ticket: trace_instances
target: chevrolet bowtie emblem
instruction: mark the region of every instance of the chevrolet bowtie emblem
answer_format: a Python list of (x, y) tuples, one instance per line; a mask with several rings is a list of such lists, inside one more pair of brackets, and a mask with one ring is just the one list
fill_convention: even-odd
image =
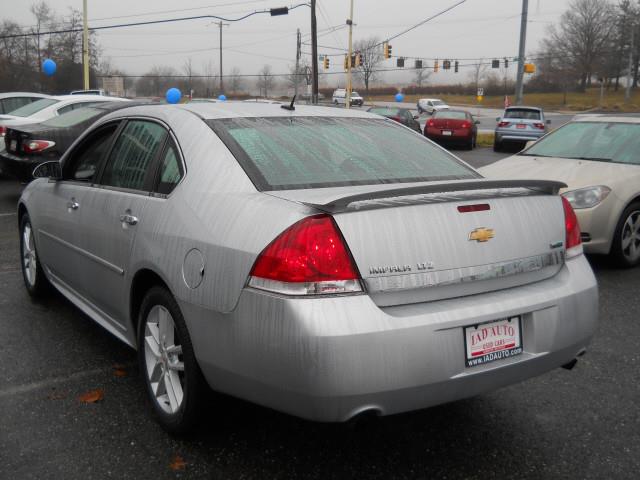
[(469, 237), (469, 241), (476, 241), (481, 243), (486, 242), (493, 238), (494, 238), (495, 234), (494, 230), (489, 228), (481, 227), (477, 228), (470, 232)]

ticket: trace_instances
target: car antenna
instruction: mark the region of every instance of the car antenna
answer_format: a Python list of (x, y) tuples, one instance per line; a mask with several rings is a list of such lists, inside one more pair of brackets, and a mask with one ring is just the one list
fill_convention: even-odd
[(297, 95), (294, 95), (291, 101), (290, 105), (281, 105), (281, 108), (284, 109), (291, 111), (295, 111), (295, 108), (294, 103)]

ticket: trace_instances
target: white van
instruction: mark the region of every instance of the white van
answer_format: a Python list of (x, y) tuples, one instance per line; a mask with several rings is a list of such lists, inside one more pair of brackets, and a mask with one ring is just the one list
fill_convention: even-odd
[[(335, 90), (333, 94), (332, 101), (335, 105), (346, 105), (346, 89), (340, 88)], [(350, 100), (352, 105), (362, 106), (364, 100), (356, 91), (352, 91)]]

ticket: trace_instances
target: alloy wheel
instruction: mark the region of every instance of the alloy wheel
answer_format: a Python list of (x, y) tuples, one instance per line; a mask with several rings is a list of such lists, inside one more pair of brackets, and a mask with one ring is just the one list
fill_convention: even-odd
[(630, 213), (625, 222), (622, 229), (621, 240), (621, 247), (622, 253), (629, 263), (636, 263), (640, 257), (640, 210), (637, 210)]
[(23, 230), (22, 254), (23, 266), (25, 277), (30, 287), (34, 287), (36, 283), (37, 267), (37, 258), (31, 223), (26, 223)]
[(176, 335), (176, 329), (174, 321), (169, 311), (161, 305), (156, 305), (150, 310), (146, 320), (144, 338), (146, 373), (155, 400), (162, 410), (169, 414), (177, 413), (183, 403), (185, 383), (184, 372), (184, 364), (182, 347)]

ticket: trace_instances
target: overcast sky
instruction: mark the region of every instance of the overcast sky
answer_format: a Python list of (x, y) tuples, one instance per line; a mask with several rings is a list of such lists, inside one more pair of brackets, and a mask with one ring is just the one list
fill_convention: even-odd
[[(462, 59), (516, 57), (518, 52), (521, 0), (468, 0), (455, 9), (391, 42), (394, 54), (412, 57), (461, 59), (461, 65), (470, 62)], [(218, 72), (219, 29), (212, 21), (203, 19), (176, 23), (134, 27), (102, 31), (97, 36), (104, 55), (110, 57), (112, 65), (131, 74), (141, 74), (155, 65), (170, 65), (180, 70), (185, 60), (190, 57), (197, 72), (206, 73), (206, 63), (212, 62)], [(271, 64), (274, 73), (286, 73), (295, 60), (295, 32), (300, 27), (304, 42), (308, 42), (310, 29), (310, 8), (302, 7), (291, 11), (288, 16), (257, 15), (223, 28), (223, 65), (226, 73), (236, 66), (245, 74), (256, 73), (265, 64)], [(234, 18), (256, 10), (294, 4), (281, 0), (139, 0), (88, 0), (90, 26), (210, 14)], [(354, 40), (374, 36), (385, 39), (454, 4), (459, 0), (354, 0)], [(324, 47), (346, 48), (348, 39), (347, 28), (327, 32), (330, 27), (343, 26), (349, 14), (349, 0), (318, 0), (319, 54), (337, 52)], [(548, 25), (557, 22), (571, 0), (530, 0), (527, 49), (530, 54), (536, 51)], [(29, 11), (31, 0), (11, 1), (11, 19), (23, 25), (33, 24), (33, 18)], [(47, 0), (48, 4), (59, 13), (65, 12), (71, 7), (82, 10), (82, 0)], [(430, 80), (438, 83), (467, 80), (469, 68), (461, 68), (459, 78), (450, 73), (441, 72)], [(389, 83), (409, 79), (409, 74), (386, 73), (385, 80)], [(331, 71), (342, 71), (342, 57), (332, 57)], [(389, 59), (384, 67), (395, 67), (395, 62)], [(311, 47), (303, 44), (303, 52), (310, 52)], [(2, 8), (3, 15), (10, 9)]]

